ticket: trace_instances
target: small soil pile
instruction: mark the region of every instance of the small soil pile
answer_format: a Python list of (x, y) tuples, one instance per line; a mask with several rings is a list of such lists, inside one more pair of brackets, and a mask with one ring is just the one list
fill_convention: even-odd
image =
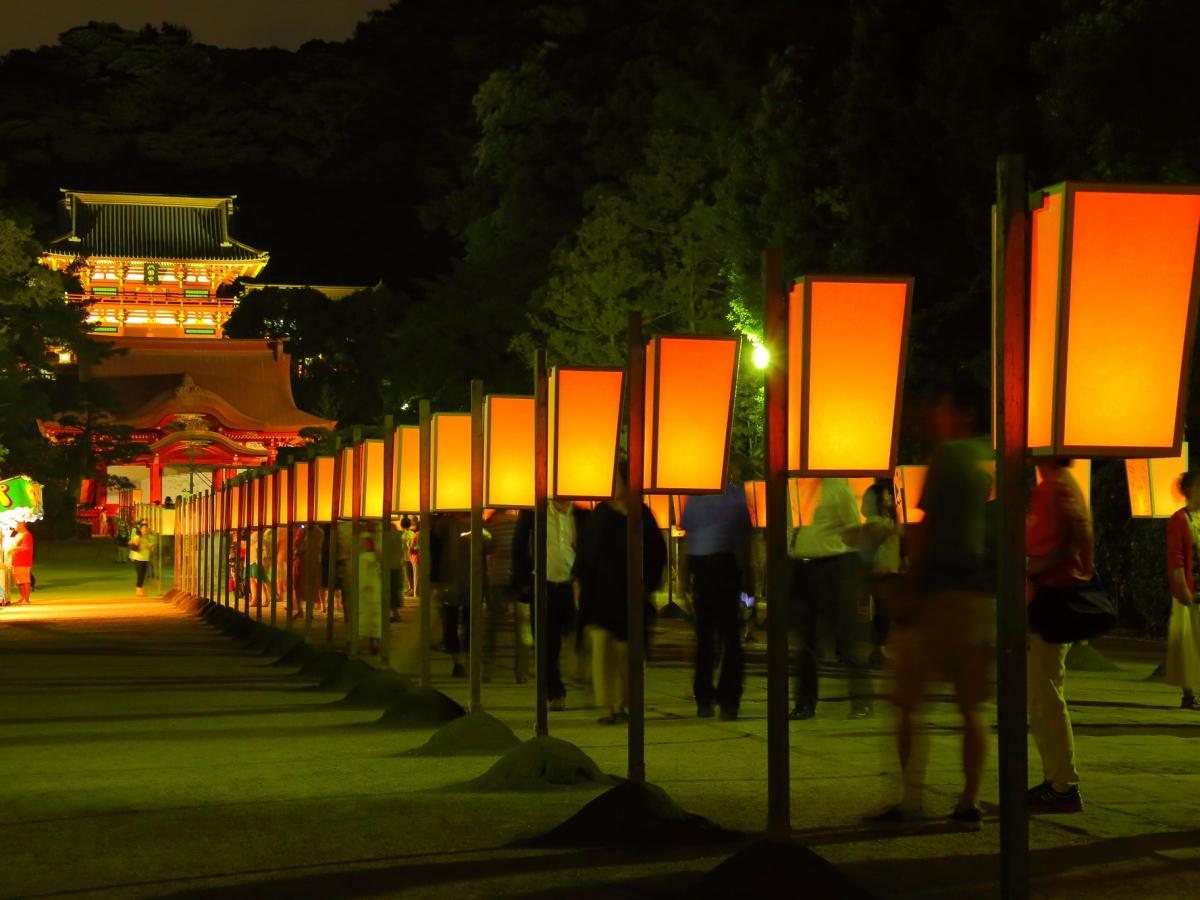
[(846, 879), (835, 866), (804, 846), (789, 842), (762, 839), (750, 844), (724, 861), (681, 895), (690, 898), (709, 898), (727, 900), (731, 897), (744, 898), (779, 898), (782, 885), (802, 886), (804, 895), (814, 897), (835, 897), (841, 900), (872, 900), (873, 896)]
[(411, 689), (411, 683), (398, 673), (390, 669), (372, 670), (337, 703), (344, 706), (360, 708), (387, 708)]
[(360, 659), (352, 659), (343, 657), (346, 661), (342, 666), (329, 673), (314, 689), (320, 691), (327, 691), (348, 692), (360, 683), (378, 671), (368, 663)]
[(520, 745), (521, 741), (508, 726), (490, 714), (481, 711), (453, 720), (434, 733), (425, 745), (402, 754), (408, 756), (433, 756), (442, 757), (455, 756), (500, 755)]
[(531, 739), (510, 750), (485, 773), (460, 788), (472, 791), (538, 791), (550, 788), (585, 786), (596, 787), (612, 783), (612, 779), (604, 774), (590, 757), (576, 746), (560, 739), (544, 736)]
[(345, 654), (332, 651), (320, 651), (304, 663), (296, 674), (301, 677), (323, 681), (332, 674), (339, 671), (349, 662)]
[(742, 838), (743, 834), (723, 828), (700, 816), (688, 813), (674, 803), (662, 788), (645, 783), (625, 781), (591, 801), (565, 822), (543, 836), (521, 843), (532, 846), (587, 847), (656, 847), (731, 842)]
[(1095, 672), (1117, 671), (1119, 667), (1087, 642), (1081, 643), (1077, 642), (1071, 646), (1066, 658), (1066, 667), (1068, 671)]
[(437, 727), (466, 715), (463, 707), (446, 695), (431, 688), (413, 687), (395, 697), (376, 724), (386, 727), (401, 729), (411, 729)]
[(275, 666), (302, 667), (312, 659), (321, 653), (301, 638), (299, 642), (286, 651), (276, 660), (269, 665)]

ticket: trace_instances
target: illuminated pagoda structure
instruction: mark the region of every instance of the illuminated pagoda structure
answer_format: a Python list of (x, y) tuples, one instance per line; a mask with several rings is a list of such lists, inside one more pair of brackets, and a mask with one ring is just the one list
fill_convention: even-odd
[[(112, 467), (109, 473), (131, 477), (147, 502), (161, 502), (167, 496), (205, 487), (223, 471), (273, 463), (278, 448), (306, 443), (299, 433), (306, 427), (332, 428), (334, 423), (297, 409), (291, 390), (291, 360), (276, 341), (223, 339), (223, 327), (236, 306), (237, 283), (257, 276), (268, 263), (268, 254), (236, 240), (229, 233), (235, 198), (63, 191), (71, 230), (51, 243), (41, 259), (49, 268), (77, 275), (83, 290), (67, 299), (86, 306), (91, 332), (117, 350), (95, 365), (79, 364), (79, 379), (109, 385), (119, 406), (109, 424), (129, 426), (133, 440), (147, 444), (150, 450), (132, 466)], [(86, 488), (80, 504), (80, 520), (102, 521), (101, 510), (114, 514), (109, 492)], [(51, 419), (38, 423), (49, 440), (61, 440), (76, 430)]]

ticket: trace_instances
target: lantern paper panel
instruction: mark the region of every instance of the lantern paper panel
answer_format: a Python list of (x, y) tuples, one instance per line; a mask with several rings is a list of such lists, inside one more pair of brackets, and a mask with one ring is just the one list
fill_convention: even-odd
[(914, 280), (910, 277), (840, 276), (816, 275), (799, 279), (789, 299), (788, 350), (788, 467), (790, 475), (890, 477), (895, 463)]
[(333, 519), (333, 503), (335, 460), (333, 456), (316, 456), (310, 462), (310, 492), (309, 501), (310, 521), (322, 524), (330, 524)]
[(355, 461), (362, 443), (351, 447), (345, 447), (340, 450), (341, 467), (339, 485), (339, 519), (348, 519), (357, 517), (354, 500), (353, 479)]
[(229, 487), (229, 493), (230, 515), (229, 528), (233, 530), (241, 529), (243, 520), (242, 517), (242, 495), (244, 488), (243, 483), (234, 484)]
[(290, 524), (289, 498), (291, 493), (290, 488), (291, 472), (286, 468), (276, 470), (273, 474), (273, 501), (275, 505), (275, 523), (281, 526), (286, 526)]
[(451, 414), (439, 413), (432, 416), (432, 508), (435, 512), (458, 511), (469, 511), (471, 507), (471, 416), (467, 414)]
[(292, 463), (291, 484), (293, 499), (293, 515), (297, 523), (305, 523), (309, 521), (309, 461), (296, 461)]
[(357, 448), (360, 460), (360, 503), (359, 516), (364, 519), (379, 520), (383, 518), (385, 469), (384, 464), (385, 442), (381, 439), (365, 439)]
[(393, 513), (420, 513), (420, 428), (416, 426), (403, 426), (396, 429), (395, 435), (393, 501)]
[(550, 372), (548, 396), (549, 492), (552, 497), (567, 499), (608, 499), (613, 496), (620, 429), (625, 374), (623, 369), (558, 367)]
[(744, 489), (752, 527), (756, 529), (762, 529), (767, 527), (767, 513), (766, 482), (762, 480), (744, 482)]
[(1188, 469), (1188, 443), (1184, 442), (1181, 454), (1176, 457), (1125, 460), (1131, 515), (1136, 518), (1162, 518), (1169, 517), (1186, 504), (1186, 499), (1179, 488), (1179, 479)]
[(257, 479), (260, 485), (260, 524), (264, 526), (272, 526), (276, 524), (274, 501), (274, 479), (272, 473), (264, 471)]
[(1029, 447), (1040, 454), (1073, 457), (1175, 456), (1182, 441), (1183, 392), (1194, 332), (1197, 294), (1197, 241), (1200, 234), (1200, 187), (1104, 185), (1067, 182), (1042, 191), (1032, 215), (1030, 336)]
[(664, 530), (669, 527), (671, 511), (671, 499), (668, 495), (658, 494), (647, 494), (644, 499), (652, 514), (659, 529)]
[(904, 465), (897, 467), (894, 478), (896, 509), (902, 524), (916, 524), (924, 519), (924, 511), (918, 508), (927, 475), (928, 467), (924, 465)]
[(685, 336), (659, 336), (649, 342), (646, 353), (645, 444), (644, 490), (649, 493), (720, 493), (724, 490), (740, 344), (737, 338)]
[(518, 397), (490, 395), (485, 398), (485, 437), (484, 506), (491, 508), (532, 508), (534, 504), (535, 453), (534, 448), (534, 401), (532, 397)]

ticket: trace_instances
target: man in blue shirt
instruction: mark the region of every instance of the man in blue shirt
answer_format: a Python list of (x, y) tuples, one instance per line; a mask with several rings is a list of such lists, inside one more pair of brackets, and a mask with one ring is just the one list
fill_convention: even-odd
[[(749, 550), (751, 523), (741, 478), (742, 465), (736, 460), (731, 460), (729, 466), (730, 482), (723, 494), (690, 496), (684, 509), (680, 525), (686, 533), (686, 552), (679, 557), (678, 576), (681, 593), (691, 593), (697, 642), (694, 681), (698, 717), (712, 717), (714, 701), (720, 706), (722, 720), (736, 720), (742, 691), (743, 657), (741, 642), (740, 592), (750, 579)], [(720, 678), (715, 690), (713, 686), (714, 654), (717, 640), (722, 646)]]

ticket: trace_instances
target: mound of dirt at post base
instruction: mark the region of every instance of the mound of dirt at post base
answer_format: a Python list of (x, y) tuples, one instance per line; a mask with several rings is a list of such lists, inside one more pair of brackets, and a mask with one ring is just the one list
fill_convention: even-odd
[(354, 685), (342, 699), (336, 702), (340, 705), (359, 708), (387, 708), (413, 687), (407, 679), (392, 669), (374, 669)]
[(532, 738), (511, 749), (482, 775), (456, 787), (460, 790), (483, 792), (508, 791), (530, 792), (556, 788), (597, 787), (611, 785), (616, 779), (604, 774), (590, 757), (575, 745), (563, 740), (547, 736)]
[(322, 652), (300, 638), (299, 642), (286, 651), (276, 660), (269, 664), (273, 666), (289, 666), (302, 667)]
[(654, 847), (728, 843), (742, 839), (744, 834), (724, 828), (700, 816), (688, 813), (681, 808), (659, 787), (642, 782), (624, 781), (591, 801), (565, 822), (540, 837), (520, 842), (524, 846), (591, 847)]
[(361, 659), (347, 658), (344, 665), (329, 674), (313, 689), (319, 691), (327, 691), (348, 692), (374, 673), (378, 671), (375, 667)]
[(507, 725), (488, 713), (480, 711), (453, 720), (435, 732), (425, 744), (418, 748), (405, 752), (404, 756), (427, 756), (442, 757), (457, 756), (500, 755), (520, 745), (521, 741)]
[(760, 839), (739, 850), (680, 894), (679, 898), (702, 898), (706, 900), (727, 900), (732, 897), (754, 900), (761, 898), (773, 900), (780, 896), (780, 885), (792, 885), (805, 896), (837, 898), (841, 900), (874, 900), (875, 895), (868, 893), (846, 878), (834, 865), (803, 845), (787, 841)]
[(412, 687), (392, 701), (376, 724), (387, 728), (404, 729), (415, 729), (437, 727), (466, 715), (464, 708), (448, 696), (432, 688)]
[(301, 666), (296, 675), (303, 677), (323, 681), (331, 674), (340, 671), (349, 661), (345, 653), (334, 651), (325, 650), (320, 651)]

